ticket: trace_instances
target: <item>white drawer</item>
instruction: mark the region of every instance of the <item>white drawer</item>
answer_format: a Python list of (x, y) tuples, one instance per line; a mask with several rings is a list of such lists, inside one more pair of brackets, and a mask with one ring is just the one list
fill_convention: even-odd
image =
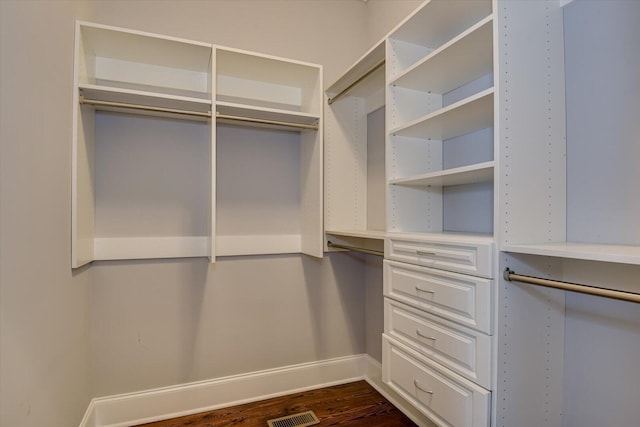
[(384, 295), (399, 301), (489, 334), (492, 333), (491, 298), (493, 286), (492, 280), (397, 262), (385, 260), (383, 265), (384, 275)]
[(384, 335), (383, 340), (383, 382), (389, 386), (436, 423), (441, 426), (466, 427), (488, 427), (490, 420), (490, 406), (491, 392), (422, 357), (411, 349)]
[(443, 238), (439, 240), (435, 238), (421, 240), (402, 237), (388, 237), (385, 243), (385, 258), (408, 263), (488, 278), (493, 278), (492, 267), (493, 242), (489, 238), (466, 241), (450, 241)]
[(485, 388), (491, 389), (491, 338), (487, 335), (461, 326), (387, 298), (385, 298), (384, 307), (385, 324), (384, 329), (385, 334), (396, 339), (424, 355)]

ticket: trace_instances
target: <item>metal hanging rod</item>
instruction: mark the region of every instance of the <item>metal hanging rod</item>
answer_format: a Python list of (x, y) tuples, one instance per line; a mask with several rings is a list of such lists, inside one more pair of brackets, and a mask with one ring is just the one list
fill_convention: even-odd
[(123, 108), (145, 111), (161, 112), (189, 116), (211, 118), (212, 116), (211, 112), (203, 112), (188, 110), (184, 110), (150, 106), (137, 104), (126, 103), (106, 101), (85, 98), (81, 95), (79, 101), (81, 105), (83, 104), (108, 107)]
[(385, 64), (385, 59), (384, 59), (375, 64), (372, 68), (357, 79), (344, 89), (332, 97), (328, 99), (328, 104), (330, 105), (338, 99), (344, 95), (352, 88), (373, 73), (379, 68)]
[(222, 120), (228, 120), (262, 124), (274, 125), (288, 127), (313, 130), (318, 130), (319, 128), (318, 124), (313, 125), (290, 122), (253, 118), (240, 116), (228, 115), (216, 113), (216, 118)]
[(536, 285), (587, 294), (597, 296), (609, 298), (631, 302), (640, 303), (640, 294), (615, 290), (606, 288), (602, 288), (585, 285), (546, 279), (516, 274), (508, 268), (504, 272), (503, 276), (506, 281), (516, 281)]
[(327, 246), (339, 249), (344, 249), (346, 250), (360, 252), (373, 255), (380, 256), (384, 257), (384, 253), (385, 252), (351, 246), (332, 243), (331, 241), (328, 241)]

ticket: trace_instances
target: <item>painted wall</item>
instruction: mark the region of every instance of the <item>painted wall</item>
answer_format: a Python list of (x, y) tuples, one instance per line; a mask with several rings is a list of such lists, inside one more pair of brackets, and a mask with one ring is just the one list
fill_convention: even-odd
[(89, 359), (90, 322), (88, 308), (91, 275), (85, 270), (72, 274), (70, 266), (70, 158), (74, 19), (88, 12), (84, 4), (67, 1), (4, 1), (0, 1), (0, 232), (0, 425), (20, 427), (37, 426), (77, 426), (91, 398)]

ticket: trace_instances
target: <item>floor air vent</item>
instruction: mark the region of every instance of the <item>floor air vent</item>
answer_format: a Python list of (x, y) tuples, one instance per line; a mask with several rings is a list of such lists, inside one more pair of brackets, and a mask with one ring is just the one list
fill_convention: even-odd
[(287, 416), (267, 421), (269, 427), (302, 427), (315, 425), (319, 424), (319, 420), (313, 412), (312, 410), (307, 412), (301, 413)]

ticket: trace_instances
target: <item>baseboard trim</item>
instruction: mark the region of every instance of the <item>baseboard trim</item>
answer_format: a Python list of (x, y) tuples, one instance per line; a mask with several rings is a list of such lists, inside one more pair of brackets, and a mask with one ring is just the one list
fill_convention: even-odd
[(79, 427), (123, 427), (140, 424), (267, 399), (293, 393), (351, 382), (365, 379), (367, 373), (371, 369), (368, 355), (350, 356), (221, 378), (114, 396), (97, 398), (92, 400)]

